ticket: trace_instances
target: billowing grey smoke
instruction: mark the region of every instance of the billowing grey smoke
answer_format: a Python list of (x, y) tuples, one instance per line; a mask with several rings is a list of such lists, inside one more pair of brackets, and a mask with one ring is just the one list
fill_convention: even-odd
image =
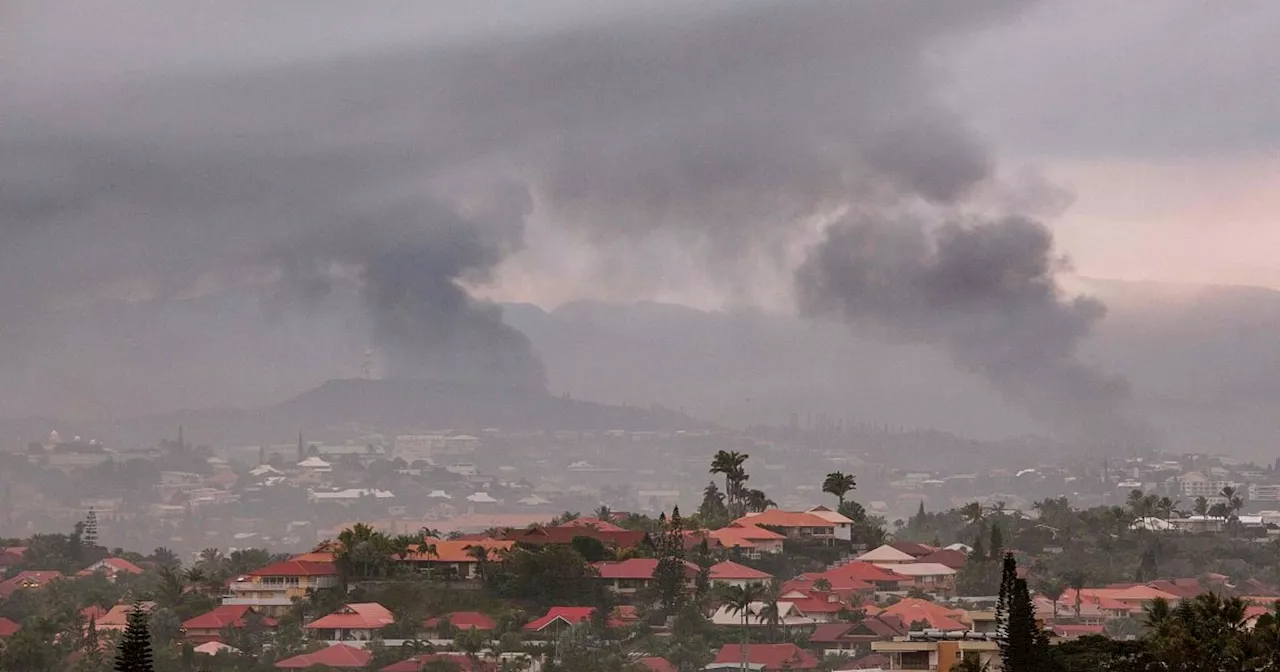
[[(1095, 304), (1064, 301), (1056, 288), (1047, 232), (1025, 222), (937, 229), (891, 218), (916, 201), (955, 211), (991, 177), (993, 161), (979, 139), (933, 94), (939, 69), (929, 58), (942, 43), (1014, 16), (1032, 0), (708, 2), (652, 4), (602, 23), (420, 46), (411, 42), (263, 61), (229, 59), (235, 66), (174, 67), (135, 77), (127, 67), (51, 98), (45, 72), (16, 77), (0, 140), (0, 298), (10, 330), (28, 333), (59, 303), (140, 294), (159, 302), (196, 289), (215, 293), (260, 277), (275, 308), (315, 305), (355, 283), (367, 326), (395, 376), (465, 378), (523, 386), (541, 384), (542, 369), (524, 337), (503, 324), (498, 310), (467, 293), (524, 244), (530, 213), (594, 249), (621, 249), (592, 280), (606, 286), (625, 274), (638, 294), (668, 282), (668, 266), (695, 266), (729, 286), (769, 263), (790, 271), (784, 250), (810, 234), (809, 223), (851, 207), (856, 216), (834, 225), (798, 276), (803, 307), (940, 348), (1055, 425), (1101, 424), (1122, 390), (1075, 362), (1074, 348), (1098, 315)], [(655, 237), (669, 242), (657, 259), (630, 253)], [(149, 10), (190, 20), (177, 3), (156, 3)]]
[(810, 313), (838, 315), (863, 330), (894, 341), (933, 345), (944, 349), (958, 365), (983, 376), (1009, 400), (1072, 439), (1100, 441), (1136, 441), (1142, 438), (1122, 412), (1129, 391), (1125, 382), (1080, 363), (1077, 347), (1106, 309), (1098, 302), (1084, 297), (1066, 298), (1054, 278), (1063, 263), (1053, 250), (1051, 233), (1041, 223), (1018, 217), (930, 227), (909, 217), (890, 218), (881, 212), (858, 212), (833, 225), (796, 276), (801, 306)]

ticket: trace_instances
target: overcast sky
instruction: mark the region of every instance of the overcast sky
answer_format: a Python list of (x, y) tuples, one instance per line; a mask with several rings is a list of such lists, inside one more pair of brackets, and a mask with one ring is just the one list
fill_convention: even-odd
[[(967, 3), (726, 0), (386, 2), (370, 7), (328, 0), (104, 0), (0, 2), (0, 339), (50, 352), (41, 321), (63, 308), (110, 299), (179, 299), (248, 285), (273, 287), (268, 309), (292, 306), (288, 319), (329, 311), (332, 282), (363, 273), (368, 329), (392, 349), (401, 330), (459, 316), (466, 328), (440, 338), (521, 346), (483, 306), (448, 290), (422, 314), (404, 313), (401, 298), (462, 282), (479, 296), (555, 305), (575, 298), (654, 299), (710, 306), (791, 307), (791, 273), (844, 207), (906, 202), (1028, 215), (1046, 223), (1080, 275), (1164, 281), (1252, 284), (1280, 289), (1280, 86), (1280, 4), (1272, 0), (1127, 2), (1096, 0), (976, 0)], [(450, 258), (419, 278), (397, 275), (441, 254)], [(515, 365), (535, 376), (538, 364), (522, 354)], [(31, 378), (39, 366), (13, 371), (9, 379)], [(204, 347), (207, 368), (225, 366)], [(146, 339), (122, 336), (141, 353)]]

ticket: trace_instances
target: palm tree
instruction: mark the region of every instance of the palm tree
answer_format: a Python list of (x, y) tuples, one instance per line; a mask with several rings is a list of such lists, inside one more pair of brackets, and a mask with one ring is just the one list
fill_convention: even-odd
[(742, 494), (740, 491), (747, 478), (743, 466), (749, 455), (735, 451), (728, 451), (720, 450), (714, 456), (710, 466), (709, 473), (714, 474), (725, 474), (725, 493), (728, 506), (731, 512), (741, 515), (736, 509), (736, 505), (740, 503)]
[(1221, 496), (1226, 499), (1226, 504), (1231, 516), (1235, 516), (1242, 510), (1244, 505), (1242, 499), (1234, 488), (1230, 486), (1226, 486), (1221, 491)]
[(724, 589), (722, 598), (729, 613), (740, 615), (742, 626), (741, 661), (742, 672), (749, 670), (748, 656), (749, 632), (749, 619), (752, 615), (752, 605), (757, 602), (763, 597), (765, 589), (762, 584), (752, 583), (742, 586), (730, 586)]
[(158, 547), (153, 552), (151, 558), (158, 567), (175, 569), (181, 566), (181, 562), (176, 554), (172, 550), (165, 547)]
[(986, 510), (977, 500), (966, 504), (958, 510), (968, 524), (973, 525), (977, 524), (984, 520), (986, 515)]
[(207, 572), (222, 570), (227, 562), (227, 558), (222, 553), (219, 548), (206, 548), (200, 552), (196, 564)]
[(1167, 520), (1179, 513), (1178, 508), (1180, 504), (1180, 500), (1176, 500), (1164, 495), (1157, 501), (1156, 508), (1162, 517)]
[(1066, 585), (1073, 589), (1074, 593), (1074, 608), (1076, 621), (1079, 622), (1081, 617), (1082, 597), (1081, 593), (1088, 579), (1084, 571), (1080, 570), (1073, 570), (1064, 574)]
[(1051, 600), (1053, 621), (1056, 624), (1058, 620), (1058, 601), (1067, 588), (1063, 581), (1054, 579), (1048, 579), (1041, 582), (1037, 587), (1037, 592), (1046, 598)]
[(612, 520), (613, 514), (611, 510), (607, 505), (602, 504), (593, 511), (593, 516), (597, 519), (604, 522), (611, 522)]
[(762, 490), (756, 489), (748, 489), (743, 494), (742, 501), (747, 511), (752, 512), (762, 512), (772, 507), (777, 507), (776, 503), (765, 494)]
[(490, 557), (488, 548), (482, 545), (474, 545), (467, 547), (466, 551), (469, 556), (476, 560), (476, 569), (478, 576), (483, 582), (487, 577), (488, 564)]
[(1193, 510), (1196, 515), (1203, 517), (1207, 516), (1210, 506), (1206, 497), (1200, 496), (1194, 500)]
[(776, 642), (778, 629), (782, 621), (782, 611), (778, 600), (781, 594), (780, 586), (776, 580), (769, 584), (762, 597), (762, 605), (758, 616), (759, 620), (765, 623), (768, 629), (769, 638), (771, 643)]
[(849, 492), (856, 489), (856, 479), (854, 475), (838, 471), (827, 474), (822, 485), (822, 492), (832, 494), (838, 498), (838, 507), (842, 507), (846, 496)]

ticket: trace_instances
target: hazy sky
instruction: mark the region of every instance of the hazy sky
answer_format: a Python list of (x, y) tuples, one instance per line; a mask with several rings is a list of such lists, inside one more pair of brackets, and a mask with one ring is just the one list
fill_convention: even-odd
[[(586, 296), (789, 308), (792, 271), (851, 203), (953, 205), (1027, 214), (1046, 223), (1080, 275), (1280, 287), (1280, 96), (1279, 3), (1243, 0), (1224, 8), (1190, 0), (1124, 4), (1099, 0), (975, 0), (966, 3), (727, 0), (388, 2), (369, 7), (323, 0), (107, 0), (0, 3), (0, 336), (11, 355), (0, 370), (15, 395), (50, 401), (78, 369), (117, 366), (116, 379), (157, 352), (186, 355), (201, 375), (224, 370), (240, 345), (291, 344), (305, 324), (348, 324), (355, 313), (335, 283), (361, 276), (363, 325), (318, 333), (314, 354), (288, 351), (300, 368), (328, 347), (344, 351), (368, 335), (390, 352), (425, 325), (464, 324), (437, 336), (444, 343), (502, 344), (515, 376), (538, 377), (537, 357), (485, 307), (453, 288), (457, 280), (483, 296), (555, 304)], [(112, 318), (100, 352), (61, 332), (66, 311), (109, 299), (175, 299), (247, 287), (268, 287), (266, 332), (249, 334), (246, 316), (225, 339), (200, 317), (172, 318), (172, 331), (157, 335), (150, 317)], [(297, 388), (298, 379), (281, 370), (262, 384), (275, 393)], [(164, 385), (137, 393), (154, 406), (172, 397)], [(113, 387), (106, 377), (88, 396), (102, 400)], [(261, 361), (245, 354), (244, 373), (261, 372)], [(56, 357), (56, 364), (27, 359), (33, 351)], [(426, 294), (425, 308), (405, 308)]]

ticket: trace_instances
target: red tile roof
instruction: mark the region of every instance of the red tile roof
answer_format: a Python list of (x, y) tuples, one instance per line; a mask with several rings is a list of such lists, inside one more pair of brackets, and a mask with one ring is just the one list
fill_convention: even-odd
[(783, 528), (798, 528), (802, 527), (817, 528), (834, 528), (835, 524), (811, 513), (803, 512), (791, 512), (778, 509), (770, 509), (763, 512), (745, 516), (733, 521), (735, 524), (759, 526), (765, 525)]
[(351, 603), (333, 613), (322, 617), (305, 625), (303, 629), (314, 630), (329, 630), (334, 629), (353, 630), (376, 630), (394, 623), (394, 617), (391, 612), (378, 603)]
[(588, 517), (584, 518), (579, 518), (566, 522), (558, 527), (566, 527), (579, 528), (588, 527), (593, 528), (603, 532), (622, 532), (626, 529), (611, 522), (602, 520), (594, 517)]
[[(747, 648), (747, 660), (752, 665), (762, 665), (764, 670), (768, 672), (786, 669), (797, 670), (816, 669), (821, 662), (810, 653), (791, 643), (786, 644), (750, 644)], [(741, 644), (732, 643), (723, 645), (712, 664), (719, 665), (741, 664)]]
[(0, 617), (0, 639), (8, 638), (14, 635), (21, 627), (19, 624), (5, 617)]
[(1052, 631), (1056, 636), (1066, 638), (1074, 638), (1086, 635), (1102, 635), (1105, 631), (1104, 625), (1100, 624), (1063, 624), (1052, 626)]
[(13, 577), (0, 583), (0, 597), (7, 598), (19, 589), (34, 588), (39, 588), (54, 580), (64, 578), (62, 572), (50, 570), (23, 570)]
[(710, 566), (710, 577), (713, 581), (717, 580), (726, 581), (734, 580), (759, 581), (768, 581), (773, 578), (771, 574), (731, 561), (724, 561)]
[(856, 627), (852, 624), (846, 623), (820, 623), (815, 626), (813, 631), (807, 640), (811, 643), (820, 643), (827, 644), (840, 642), (851, 631)]
[[(602, 562), (595, 565), (602, 579), (621, 579), (644, 580), (653, 579), (659, 562), (657, 559), (647, 558), (633, 558), (616, 562)], [(687, 576), (695, 576), (700, 569), (692, 563), (685, 561), (685, 572)]]
[(496, 622), (485, 614), (473, 611), (458, 611), (427, 619), (422, 627), (429, 629), (433, 629), (439, 626), (442, 620), (447, 620), (456, 629), (473, 629), (483, 631), (491, 631), (496, 629)]
[(446, 652), (442, 653), (424, 654), (381, 668), (381, 672), (419, 672), (424, 669), (428, 663), (439, 661), (446, 661), (453, 664), (460, 672), (476, 672), (493, 670), (497, 667), (491, 662), (473, 659), (465, 654)]
[(880, 582), (897, 582), (910, 580), (910, 578), (897, 573), (889, 569), (869, 563), (856, 561), (839, 566), (821, 574), (813, 575), (814, 580), (821, 578), (826, 578), (834, 585), (837, 578), (852, 579), (873, 583)]
[(315, 666), (348, 669), (361, 669), (367, 666), (372, 656), (369, 651), (339, 643), (319, 651), (293, 657), (276, 663), (275, 667), (282, 669), (305, 669)]
[(523, 629), (527, 631), (538, 632), (542, 630), (558, 620), (562, 621), (570, 625), (575, 625), (588, 620), (594, 612), (594, 607), (574, 607), (552, 606), (545, 615), (526, 624)]
[(918, 558), (916, 562), (925, 563), (933, 563), (940, 564), (958, 570), (966, 564), (968, 557), (964, 552), (952, 549), (941, 549), (929, 554)]
[(921, 621), (928, 622), (931, 628), (947, 631), (968, 630), (968, 627), (958, 620), (963, 612), (959, 610), (950, 609), (929, 601), (917, 598), (906, 598), (881, 610), (880, 615), (890, 615), (898, 617), (901, 621), (909, 626), (912, 622)]
[(269, 577), (284, 576), (289, 577), (338, 576), (337, 567), (331, 562), (311, 562), (292, 560), (288, 560), (263, 567), (248, 573), (248, 576), (257, 577)]
[[(196, 616), (182, 623), (183, 628), (189, 630), (219, 630), (228, 626), (236, 628), (244, 627), (246, 618), (251, 611), (250, 606), (240, 605), (221, 605), (210, 611)], [(275, 623), (274, 619), (264, 619), (264, 624), (272, 627)]]
[(107, 558), (77, 573), (77, 576), (90, 576), (97, 571), (103, 571), (109, 574), (113, 574), (126, 573), (136, 575), (142, 574), (144, 570), (132, 563), (122, 558), (116, 558)]
[(638, 661), (643, 668), (649, 672), (677, 672), (676, 668), (667, 660), (663, 658), (654, 656), (655, 657), (646, 657), (642, 658)]

